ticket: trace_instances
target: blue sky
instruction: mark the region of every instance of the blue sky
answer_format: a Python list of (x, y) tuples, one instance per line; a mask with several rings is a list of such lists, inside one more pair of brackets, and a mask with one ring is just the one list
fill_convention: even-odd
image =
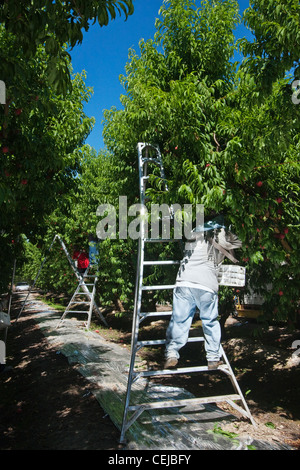
[[(101, 28), (97, 22), (84, 35), (83, 43), (77, 46), (70, 52), (73, 69), (75, 73), (85, 70), (87, 74), (86, 85), (93, 88), (94, 93), (89, 102), (85, 107), (85, 113), (90, 117), (95, 117), (96, 123), (86, 142), (98, 151), (104, 147), (102, 135), (103, 127), (102, 128), (103, 111), (114, 106), (121, 110), (120, 95), (125, 93), (120, 83), (119, 76), (124, 73), (124, 69), (127, 62), (129, 49), (133, 48), (139, 54), (139, 42), (142, 38), (147, 40), (155, 35), (155, 20), (158, 16), (158, 12), (164, 0), (134, 0), (135, 12), (125, 22), (125, 16), (117, 16), (115, 20), (109, 22), (108, 26)], [(241, 25), (236, 32), (237, 37), (244, 37), (248, 32)], [(241, 12), (249, 6), (249, 0), (239, 0)]]

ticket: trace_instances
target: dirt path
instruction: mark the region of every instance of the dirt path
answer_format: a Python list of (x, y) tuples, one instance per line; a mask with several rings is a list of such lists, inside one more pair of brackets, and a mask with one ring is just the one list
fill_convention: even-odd
[[(119, 432), (104, 412), (91, 392), (92, 386), (68, 361), (66, 357), (50, 345), (32, 316), (26, 314), (8, 330), (7, 355), (7, 364), (10, 369), (0, 375), (0, 450), (118, 450), (122, 448), (119, 442)], [(239, 328), (236, 322), (229, 326), (224, 347), (233, 367), (242, 390), (250, 390), (247, 400), (254, 418), (258, 424), (256, 438), (276, 443), (287, 444), (296, 450), (300, 450), (299, 367), (289, 366), (290, 347), (293, 338), (298, 337), (299, 331), (292, 336), (281, 329), (271, 329), (263, 340), (254, 340), (249, 337), (249, 325)], [(120, 327), (120, 319), (115, 321), (113, 315), (109, 320), (110, 328), (98, 327), (102, 336), (111, 341), (130, 345), (130, 329)], [(246, 420), (238, 420), (223, 427), (222, 432), (234, 433), (241, 436), (248, 433), (253, 435), (253, 429)], [(183, 377), (182, 381), (172, 385), (184, 386), (193, 393), (201, 392), (201, 387), (211, 387), (216, 384)], [(195, 354), (187, 349), (183, 355), (183, 360), (190, 360)], [(20, 305), (15, 303), (12, 318), (19, 312)], [(145, 358), (150, 365), (158, 359), (154, 356)], [(155, 328), (159, 333), (159, 322)], [(221, 384), (217, 384), (219, 393)]]
[(105, 450), (118, 449), (119, 432), (103, 411), (90, 391), (91, 384), (68, 363), (67, 358), (52, 348), (33, 319), (26, 316), (8, 331), (7, 363), (12, 369), (0, 374), (0, 450)]

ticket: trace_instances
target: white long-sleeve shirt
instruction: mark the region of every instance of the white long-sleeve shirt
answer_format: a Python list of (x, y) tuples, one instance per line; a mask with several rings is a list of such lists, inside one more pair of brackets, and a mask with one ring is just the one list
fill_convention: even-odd
[[(186, 243), (185, 249), (185, 253), (180, 265), (176, 280), (176, 286), (198, 288), (212, 292), (217, 292), (219, 287), (218, 282), (218, 267), (224, 259), (225, 255), (215, 248), (213, 246), (210, 242), (205, 240), (203, 236), (191, 242)], [(224, 229), (222, 229), (218, 234), (218, 243), (228, 251), (236, 249), (241, 247), (242, 243), (235, 235), (230, 232), (226, 233)]]

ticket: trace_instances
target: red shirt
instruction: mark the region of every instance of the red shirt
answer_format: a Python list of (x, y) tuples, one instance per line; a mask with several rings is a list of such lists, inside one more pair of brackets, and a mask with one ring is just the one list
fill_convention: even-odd
[(77, 267), (80, 269), (86, 269), (89, 265), (89, 260), (88, 256), (85, 252), (75, 251), (73, 254), (73, 259), (77, 260), (78, 262)]

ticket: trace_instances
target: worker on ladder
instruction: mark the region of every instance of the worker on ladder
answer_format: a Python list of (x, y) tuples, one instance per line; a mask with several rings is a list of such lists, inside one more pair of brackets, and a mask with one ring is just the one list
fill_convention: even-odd
[(192, 239), (186, 243), (184, 256), (180, 264), (173, 295), (173, 311), (166, 334), (165, 369), (176, 366), (179, 359), (179, 351), (187, 342), (191, 325), (196, 309), (199, 309), (205, 341), (205, 349), (209, 370), (217, 369), (220, 364), (220, 356), (221, 329), (218, 319), (218, 267), (226, 256), (232, 260), (237, 261), (233, 256), (233, 250), (241, 247), (242, 243), (234, 234), (225, 230), (222, 216), (197, 227), (194, 231)]
[(80, 250), (76, 247), (73, 253), (72, 259), (75, 260), (75, 265), (77, 269), (80, 274), (84, 275), (86, 271), (90, 264), (89, 257), (85, 249)]
[(90, 266), (96, 266), (98, 265), (99, 251), (98, 247), (99, 243), (98, 237), (90, 233), (88, 238), (89, 242), (89, 256)]

